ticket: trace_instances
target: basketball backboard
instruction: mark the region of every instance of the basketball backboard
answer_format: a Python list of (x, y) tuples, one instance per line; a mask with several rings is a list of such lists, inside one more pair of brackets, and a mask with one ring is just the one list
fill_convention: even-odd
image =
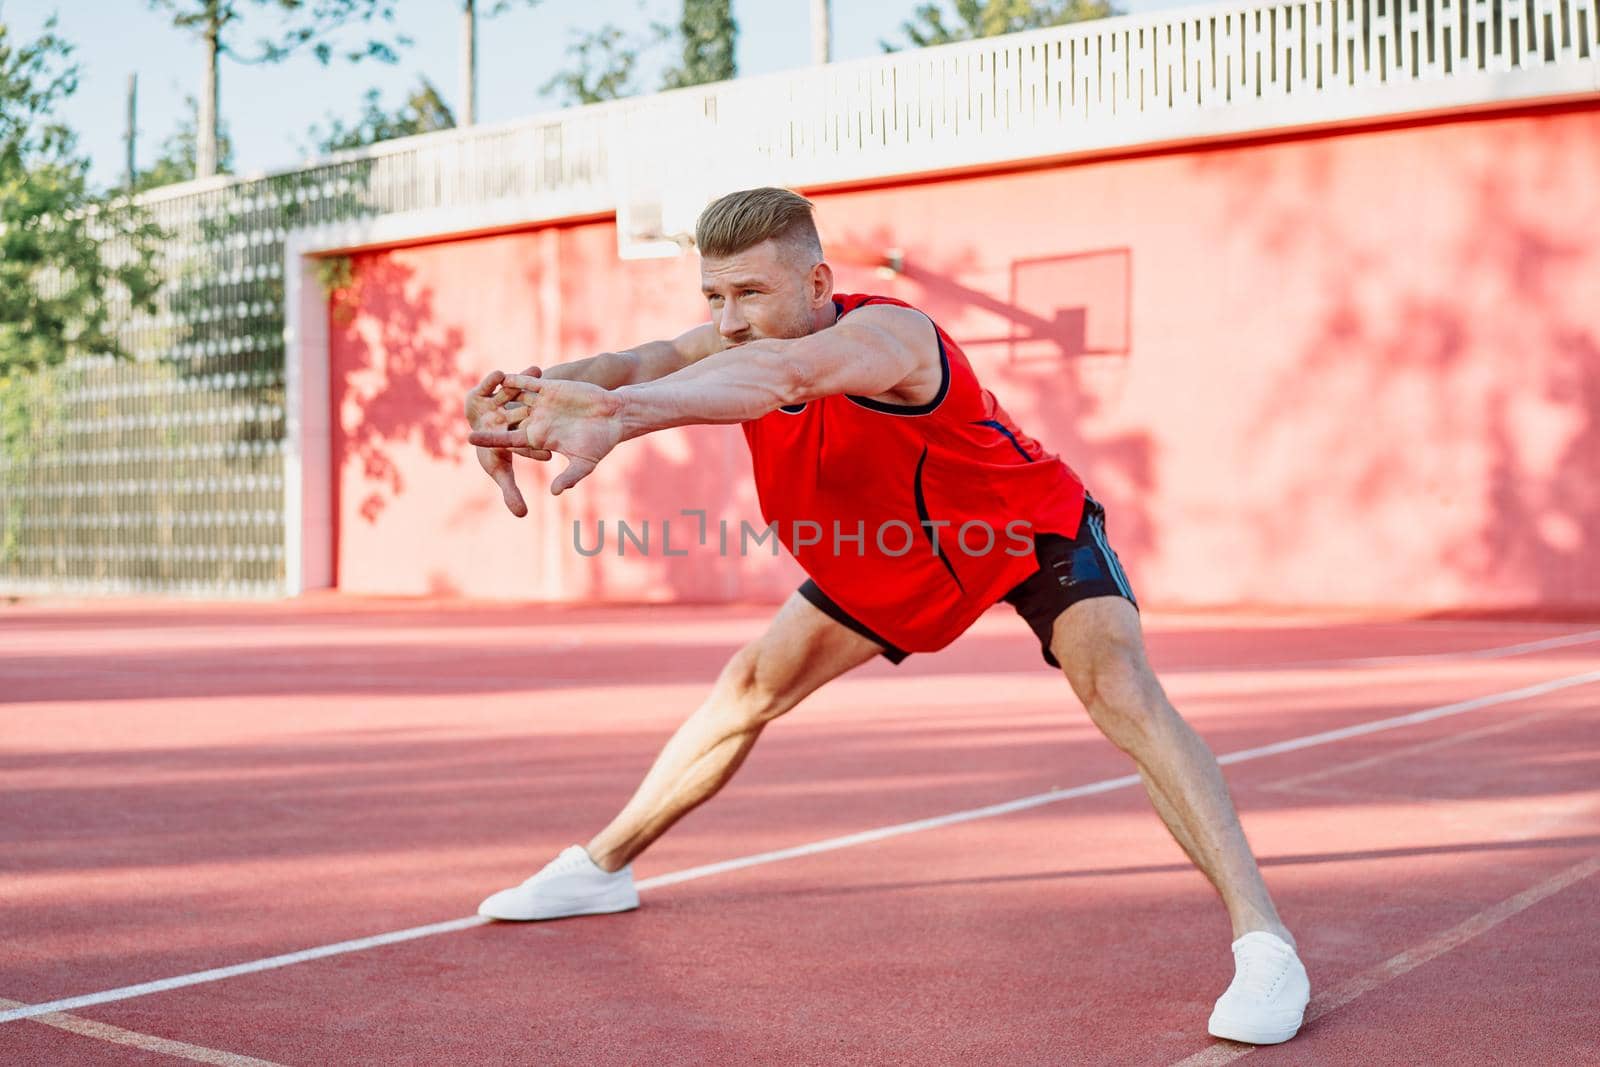
[(744, 115), (762, 106), (762, 100), (734, 82), (682, 90), (650, 98), (650, 108), (620, 108), (614, 113), (608, 144), (608, 159), (617, 210), (618, 254), (625, 259), (671, 257), (692, 249), (694, 225), (703, 209), (717, 197), (741, 188), (784, 183), (756, 142), (747, 138), (730, 140), (729, 129), (748, 129), (752, 122)]
[[(679, 255), (692, 248), (694, 224), (703, 208), (714, 198), (710, 161), (714, 159), (715, 101), (691, 91), (655, 99), (657, 106), (649, 111), (628, 109), (619, 110), (609, 143), (612, 185), (616, 203), (618, 254), (623, 259), (661, 258)], [(660, 104), (671, 103), (663, 115)]]

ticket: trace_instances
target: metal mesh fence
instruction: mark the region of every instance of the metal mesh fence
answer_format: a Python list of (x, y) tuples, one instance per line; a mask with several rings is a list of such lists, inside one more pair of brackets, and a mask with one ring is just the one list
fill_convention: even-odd
[[(117, 335), (133, 360), (102, 357), (70, 361), (8, 391), (0, 400), (13, 431), (0, 463), (0, 588), (13, 593), (163, 593), (255, 596), (279, 593), (284, 585), (284, 243), (291, 230), (371, 216), (522, 198), (583, 184), (602, 172), (556, 151), (569, 124), (546, 122), (514, 128), (410, 139), (381, 154), (349, 154), (300, 171), (244, 180), (224, 180), (144, 197), (144, 205), (167, 235), (159, 267), (165, 281), (155, 314), (131, 313), (124, 303)], [(106, 256), (127, 255), (127, 249), (108, 245)]]

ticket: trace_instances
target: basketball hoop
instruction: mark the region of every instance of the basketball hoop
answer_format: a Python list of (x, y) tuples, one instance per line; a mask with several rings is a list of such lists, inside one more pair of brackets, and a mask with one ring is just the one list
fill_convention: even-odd
[(783, 183), (768, 157), (747, 140), (730, 140), (729, 130), (749, 129), (749, 114), (766, 106), (763, 98), (735, 82), (680, 90), (650, 98), (650, 107), (621, 107), (615, 112), (609, 132), (608, 156), (617, 212), (618, 255), (625, 259), (676, 257), (694, 247), (693, 232), (700, 213), (717, 197), (741, 188)]
[[(610, 143), (611, 175), (616, 202), (618, 254), (623, 259), (665, 258), (680, 255), (693, 247), (693, 229), (701, 211), (714, 197), (709, 161), (716, 158), (714, 147), (716, 130), (714, 100), (692, 91), (655, 99), (656, 108), (619, 110)], [(660, 108), (669, 98), (673, 107)]]

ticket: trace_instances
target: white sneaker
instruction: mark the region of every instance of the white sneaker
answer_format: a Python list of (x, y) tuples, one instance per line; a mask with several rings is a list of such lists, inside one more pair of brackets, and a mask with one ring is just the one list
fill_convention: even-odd
[(477, 914), (495, 919), (521, 921), (554, 919), (581, 915), (614, 913), (638, 908), (639, 900), (630, 865), (614, 873), (607, 873), (596, 865), (582, 846), (574, 845), (562, 851), (558, 857), (520, 885), (493, 894), (480, 904)]
[(1301, 1026), (1310, 991), (1307, 974), (1293, 947), (1273, 934), (1257, 931), (1242, 936), (1231, 945), (1236, 963), (1236, 974), (1230, 986), (1218, 1000), (1209, 1021), (1209, 1032), (1216, 1037), (1253, 1044), (1277, 1044), (1292, 1038)]

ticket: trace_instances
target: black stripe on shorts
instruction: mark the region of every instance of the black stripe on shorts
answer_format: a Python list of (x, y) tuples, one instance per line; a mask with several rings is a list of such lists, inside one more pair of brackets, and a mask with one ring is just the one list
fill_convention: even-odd
[(1061, 667), (1049, 648), (1055, 620), (1076, 602), (1099, 597), (1121, 597), (1138, 609), (1137, 601), (1121, 564), (1106, 538), (1104, 509), (1091, 497), (1086, 498), (1080, 527), (1072, 538), (1049, 532), (1036, 533), (1034, 540), (1039, 570), (1001, 598), (1013, 606), (1039, 638), (1043, 659), (1052, 667)]

